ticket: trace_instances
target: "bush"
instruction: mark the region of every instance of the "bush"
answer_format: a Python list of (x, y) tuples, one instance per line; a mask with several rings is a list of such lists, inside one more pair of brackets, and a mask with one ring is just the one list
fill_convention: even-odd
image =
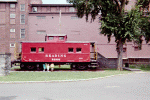
[(136, 68), (136, 66), (134, 65), (129, 65), (129, 68)]

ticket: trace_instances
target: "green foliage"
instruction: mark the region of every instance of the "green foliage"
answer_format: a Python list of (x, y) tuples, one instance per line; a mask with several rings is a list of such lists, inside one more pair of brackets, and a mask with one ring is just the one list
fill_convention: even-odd
[(135, 0), (137, 1), (137, 5), (141, 5), (142, 8), (149, 8), (149, 6), (150, 0)]
[[(126, 4), (127, 5), (129, 1), (130, 0), (70, 0), (70, 3), (73, 3), (74, 7), (77, 8), (77, 14), (79, 17), (83, 17), (85, 13), (86, 17), (86, 21), (88, 21), (88, 17), (91, 13), (91, 21), (95, 20), (96, 16), (100, 13), (98, 12), (101, 11), (100, 20), (101, 24), (100, 31), (101, 29), (101, 34), (103, 34), (108, 37), (108, 42), (112, 41), (111, 40), (111, 36), (114, 36), (115, 38), (115, 42), (117, 43), (116, 48), (117, 46), (118, 58), (118, 67), (119, 69), (122, 65), (122, 59), (123, 45), (126, 41), (127, 40), (131, 41), (132, 40), (136, 41), (134, 42), (140, 45), (139, 46), (140, 48), (142, 43), (142, 39), (143, 33), (146, 38), (147, 42), (150, 40), (150, 35), (149, 30), (150, 22), (144, 18), (141, 10), (140, 12), (140, 8), (143, 7), (148, 7), (148, 6), (150, 2), (149, 0), (138, 0), (137, 3), (137, 4), (134, 9), (131, 9), (131, 11), (125, 11), (124, 9)], [(142, 22), (144, 25), (142, 28)], [(146, 22), (145, 24), (144, 22)], [(120, 68), (119, 70), (121, 70)]]

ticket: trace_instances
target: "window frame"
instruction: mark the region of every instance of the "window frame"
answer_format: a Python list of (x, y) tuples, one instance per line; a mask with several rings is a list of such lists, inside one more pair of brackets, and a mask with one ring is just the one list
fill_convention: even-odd
[[(25, 4), (20, 4), (20, 11), (25, 11)], [(23, 9), (22, 10), (22, 8), (23, 8)]]
[(46, 34), (46, 30), (37, 30), (37, 34)]
[[(54, 40), (54, 37), (55, 36), (48, 36), (48, 40)], [(53, 38), (53, 39), (50, 39), (50, 37)]]
[(15, 31), (15, 28), (11, 28), (10, 31), (12, 33), (16, 32)]
[[(15, 47), (15, 43), (11, 43), (10, 42), (10, 47), (14, 47)], [(11, 45), (13, 44), (13, 46)]]
[[(80, 48), (76, 48), (76, 53), (82, 53), (82, 49), (83, 48), (78, 47)], [(81, 49), (80, 51), (77, 51), (77, 49)]]
[(38, 20), (39, 19), (46, 19), (46, 16), (36, 16)]
[[(63, 36), (59, 36), (59, 40), (62, 41), (66, 38)], [(61, 39), (62, 38), (64, 39)]]
[(16, 14), (14, 13), (10, 13), (10, 17), (11, 19), (15, 19), (16, 18)]
[[(25, 14), (21, 14), (20, 17), (20, 24), (25, 24)], [(21, 16), (24, 15), (24, 17)], [(24, 21), (23, 22), (23, 20), (24, 20)]]
[[(14, 3), (10, 4), (10, 9), (15, 9), (16, 8), (16, 4), (12, 4)], [(12, 7), (12, 5), (13, 5), (13, 6)]]
[[(38, 10), (38, 8), (36, 7), (32, 7), (32, 12), (37, 12)], [(35, 10), (35, 8), (36, 8), (36, 9)]]
[[(30, 49), (30, 53), (36, 53), (37, 50), (36, 47), (31, 47)], [(32, 51), (32, 49), (35, 49), (35, 51)]]
[[(74, 53), (74, 48), (72, 47), (70, 47), (68, 48), (68, 53)], [(72, 49), (72, 51), (69, 50), (70, 49)]]
[[(40, 47), (38, 49), (39, 54), (40, 53), (44, 53), (44, 49), (45, 51), (44, 47)], [(42, 51), (40, 51), (40, 48), (41, 48)]]
[(75, 8), (74, 7), (70, 7), (69, 10), (69, 12), (75, 12)]
[[(25, 38), (25, 28), (21, 29), (20, 30), (20, 38), (23, 39)], [(24, 34), (24, 37), (21, 36)], [(24, 30), (24, 32), (21, 31)]]

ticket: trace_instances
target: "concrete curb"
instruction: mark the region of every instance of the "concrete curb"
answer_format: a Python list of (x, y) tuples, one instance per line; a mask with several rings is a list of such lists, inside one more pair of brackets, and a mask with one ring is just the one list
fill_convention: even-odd
[(138, 71), (140, 72), (136, 72), (125, 74), (121, 74), (113, 75), (102, 77), (92, 78), (86, 79), (72, 80), (59, 80), (45, 81), (16, 81), (2, 82), (4, 81), (0, 82), (0, 84), (20, 84), (33, 83), (56, 83), (69, 82), (75, 82), (84, 81), (88, 81), (100, 79), (109, 78), (117, 76), (128, 75), (133, 74), (146, 73), (148, 72)]

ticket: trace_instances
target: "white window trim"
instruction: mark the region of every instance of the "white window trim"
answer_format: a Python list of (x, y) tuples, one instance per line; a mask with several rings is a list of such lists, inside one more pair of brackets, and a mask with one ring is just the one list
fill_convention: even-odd
[(25, 19), (25, 14), (21, 14), (20, 17), (20, 24), (24, 24), (25, 24), (25, 20), (24, 23), (21, 22), (21, 16), (24, 15), (24, 21)]
[[(13, 9), (15, 9), (16, 5), (15, 4), (10, 4), (10, 8)], [(13, 5), (13, 7), (11, 6)]]
[(9, 30), (11, 31), (9, 32), (15, 32), (15, 29), (13, 28)]
[[(10, 47), (14, 47), (15, 47), (15, 43), (11, 43), (10, 42)], [(11, 45), (13, 44), (13, 46)]]
[(74, 7), (70, 7), (69, 10), (69, 12), (75, 12), (75, 8)]
[[(25, 10), (25, 4), (20, 4), (20, 11), (26, 11)], [(24, 9), (22, 10), (21, 7), (22, 9), (22, 5), (24, 5)]]
[(37, 7), (32, 7), (32, 12), (37, 12)]
[[(20, 38), (23, 39), (26, 37), (22, 38), (21, 36), (22, 32), (21, 33), (22, 28), (21, 30), (20, 28)], [(25, 36), (25, 32), (24, 30), (24, 34)], [(24, 29), (25, 31), (25, 28)]]
[(10, 14), (10, 18), (15, 18), (16, 16), (16, 14), (12, 13)]

